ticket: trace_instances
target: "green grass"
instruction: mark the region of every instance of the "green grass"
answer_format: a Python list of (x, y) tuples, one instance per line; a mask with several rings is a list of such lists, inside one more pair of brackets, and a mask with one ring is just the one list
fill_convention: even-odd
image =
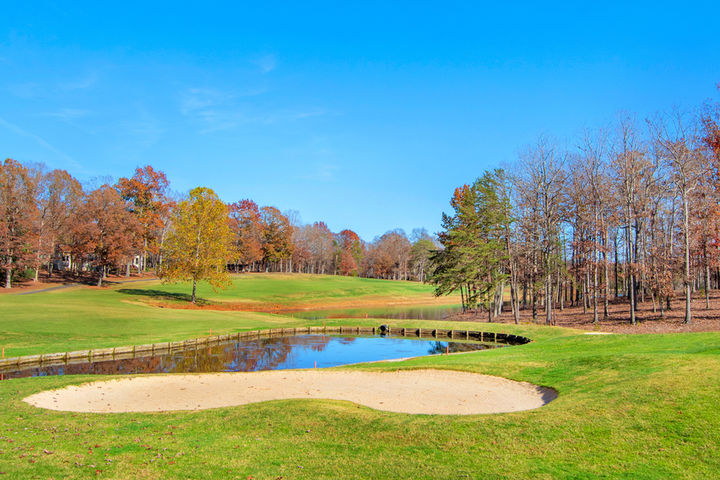
[[(404, 282), (362, 278), (322, 275), (284, 274), (247, 274), (232, 276), (232, 286), (226, 289), (215, 291), (206, 283), (198, 283), (197, 296), (207, 301), (224, 302), (262, 302), (283, 305), (302, 303), (332, 302), (363, 299), (369, 300), (374, 297), (423, 298), (430, 299), (433, 291), (432, 286), (415, 282)], [(188, 283), (167, 284), (161, 285), (156, 282), (152, 288), (143, 288), (134, 283), (125, 289), (126, 293), (140, 296), (157, 297), (169, 300), (189, 300), (192, 286)]]
[[(720, 463), (720, 333), (589, 336), (573, 330), (529, 325), (481, 325), (483, 330), (501, 330), (529, 336), (536, 341), (527, 345), (458, 355), (427, 357), (396, 363), (383, 363), (347, 367), (389, 370), (401, 368), (441, 368), (485, 373), (557, 388), (559, 399), (538, 410), (494, 415), (448, 416), (410, 415), (381, 412), (347, 402), (312, 400), (277, 401), (197, 412), (150, 414), (82, 414), (45, 411), (28, 406), (21, 399), (34, 392), (99, 379), (91, 376), (19, 379), (0, 383), (0, 470), (6, 478), (236, 478), (243, 479), (428, 478), (633, 478), (717, 478)], [(152, 324), (167, 331), (191, 330), (194, 316), (203, 328), (222, 319), (203, 315), (228, 312), (174, 311), (134, 305), (131, 313), (154, 311)], [(88, 313), (82, 314), (82, 291), (58, 291), (26, 304), (28, 317), (48, 308), (46, 302), (53, 298), (68, 298), (49, 309), (83, 317), (82, 330), (93, 323)], [(238, 314), (226, 327), (239, 329), (295, 321), (290, 317)], [(116, 309), (108, 318), (126, 320), (116, 298), (126, 298), (112, 291), (103, 291), (107, 304), (94, 299), (93, 308)], [(441, 322), (395, 321), (397, 325), (437, 326)], [(173, 315), (187, 312), (190, 316), (179, 321)], [(133, 340), (135, 333), (127, 333), (121, 339)], [(3, 315), (9, 297), (2, 297)], [(105, 318), (105, 311), (96, 311), (96, 318)], [(455, 323), (453, 328), (467, 328), (468, 324)], [(73, 325), (68, 316), (65, 332)]]
[[(27, 295), (4, 294), (0, 296), (0, 347), (4, 347), (6, 356), (57, 352), (178, 340), (213, 334), (223, 334), (248, 329), (286, 327), (305, 325), (306, 321), (287, 316), (235, 311), (191, 310), (152, 307), (147, 299), (171, 299), (170, 304), (189, 303), (182, 298), (191, 287), (187, 284), (161, 284), (158, 280), (125, 284), (103, 289), (79, 287)], [(254, 274), (233, 277), (233, 287), (215, 294), (206, 284), (200, 284), (198, 295), (207, 301), (258, 302), (287, 305), (309, 302), (335, 302), (339, 300), (378, 302), (408, 301), (427, 302), (434, 300), (431, 287), (416, 283), (329, 276)]]

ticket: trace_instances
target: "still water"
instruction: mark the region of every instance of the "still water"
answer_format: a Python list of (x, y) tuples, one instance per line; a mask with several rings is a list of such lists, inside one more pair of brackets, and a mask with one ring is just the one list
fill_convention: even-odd
[(314, 334), (249, 340), (204, 346), (189, 350), (158, 353), (152, 356), (30, 368), (14, 372), (5, 373), (5, 378), (15, 378), (52, 375), (85, 374), (189, 373), (199, 372), (246, 372), (268, 370), (330, 367), (355, 363), (377, 361), (444, 353), (479, 350), (500, 347), (500, 344), (472, 342), (442, 341), (386, 337), (334, 336)]

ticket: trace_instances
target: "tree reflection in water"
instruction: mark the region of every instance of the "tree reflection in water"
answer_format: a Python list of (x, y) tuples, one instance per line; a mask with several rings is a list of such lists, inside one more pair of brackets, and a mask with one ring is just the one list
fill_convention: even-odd
[(465, 352), (495, 348), (499, 346), (495, 344), (474, 343), (444, 342), (435, 341), (428, 353), (430, 355), (449, 353)]
[(294, 336), (265, 338), (207, 346), (169, 353), (158, 353), (152, 356), (33, 368), (4, 374), (6, 378), (54, 375), (83, 374), (100, 374), (105, 375), (155, 373), (237, 372), (296, 368), (310, 368), (315, 365), (323, 367), (404, 357), (446, 353), (477, 350), (499, 346), (490, 344), (450, 342), (387, 337), (341, 337), (321, 335), (300, 335)]

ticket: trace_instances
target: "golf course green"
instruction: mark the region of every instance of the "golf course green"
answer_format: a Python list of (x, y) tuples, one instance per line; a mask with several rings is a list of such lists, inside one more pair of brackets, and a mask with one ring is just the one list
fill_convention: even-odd
[[(0, 478), (203, 478), (273, 479), (400, 478), (715, 478), (720, 469), (720, 333), (633, 335), (587, 335), (585, 331), (533, 325), (483, 324), (410, 320), (381, 321), (392, 325), (431, 328), (479, 329), (525, 335), (534, 341), (526, 345), (459, 354), (424, 357), (398, 362), (357, 365), (342, 368), (378, 370), (417, 369), (448, 369), (495, 375), (557, 389), (560, 397), (540, 409), (491, 415), (415, 415), (383, 412), (348, 402), (329, 400), (283, 400), (193, 412), (88, 414), (42, 410), (26, 404), (22, 399), (36, 392), (113, 377), (101, 376), (37, 377), (0, 381)], [(27, 295), (0, 295), (0, 340), (7, 356), (151, 343), (248, 330), (318, 324), (291, 316), (229, 309), (183, 308), (187, 286), (148, 281), (116, 285), (101, 289), (81, 286)], [(232, 303), (299, 305), (409, 303), (437, 302), (430, 287), (415, 283), (310, 275), (249, 275), (234, 277), (231, 289), (217, 293), (203, 287), (198, 294), (210, 307)], [(379, 319), (330, 319), (328, 325), (379, 325)]]

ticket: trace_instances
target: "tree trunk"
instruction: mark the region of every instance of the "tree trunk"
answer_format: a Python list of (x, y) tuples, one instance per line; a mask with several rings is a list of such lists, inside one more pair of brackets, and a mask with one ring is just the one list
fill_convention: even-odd
[(557, 272), (556, 292), (557, 298), (556, 297), (556, 302), (559, 306), (560, 311), (564, 311), (563, 294), (564, 294), (562, 286), (562, 281), (560, 271)]
[(657, 308), (656, 307), (656, 303), (655, 294), (651, 291), (650, 293), (652, 304), (653, 313), (656, 313)]
[(195, 304), (196, 302), (196, 290), (197, 280), (195, 279), (193, 279), (192, 292), (191, 299), (191, 303)]
[(534, 323), (538, 322), (537, 296), (537, 294), (536, 289), (533, 285), (533, 287), (531, 291), (531, 300), (532, 318)]
[(685, 261), (685, 277), (686, 303), (684, 324), (691, 324), (691, 293), (690, 270), (690, 250), (689, 239), (690, 235), (689, 228), (689, 210), (687, 194), (685, 194), (683, 200), (684, 216), (683, 220), (684, 226)]
[(519, 324), (519, 305), (517, 287), (517, 280), (515, 279), (511, 285), (511, 302), (515, 324)]
[(664, 303), (662, 297), (658, 297), (658, 302), (660, 310), (660, 317), (663, 318), (664, 318), (665, 314)]
[(143, 275), (147, 268), (147, 238), (144, 238), (143, 252), (142, 261), (142, 271), (141, 276)]
[[(629, 279), (627, 287), (627, 295), (630, 301), (630, 310), (631, 324), (636, 326), (636, 319), (635, 314), (636, 310), (635, 303), (635, 278), (632, 265), (631, 264), (633, 259), (632, 254), (633, 250), (632, 245), (632, 238), (630, 221), (628, 221), (626, 231), (626, 264), (629, 274)], [(628, 212), (631, 210), (628, 205)], [(630, 219), (630, 213), (627, 214)]]
[(496, 317), (502, 313), (502, 309), (504, 300), (504, 293), (505, 283), (503, 280), (500, 285), (496, 294), (496, 299), (494, 311), (494, 317)]
[(635, 290), (635, 281), (634, 274), (630, 273), (630, 279), (629, 283), (630, 287), (629, 289), (630, 295), (630, 304), (631, 324), (636, 326), (636, 321)]
[(705, 289), (706, 309), (710, 309), (709, 295), (710, 287), (710, 269), (708, 260), (707, 249), (707, 241), (703, 241), (703, 248), (705, 268)]
[(598, 237), (598, 219), (597, 206), (595, 210), (593, 230), (593, 245), (592, 256), (593, 262), (592, 266), (593, 272), (593, 323), (596, 324), (599, 322), (598, 313), (598, 266), (599, 260)]
[(614, 265), (614, 298), (617, 299), (619, 295), (618, 286), (619, 285), (618, 278), (618, 250), (617, 233), (614, 237), (614, 260), (615, 258)]
[(609, 316), (609, 267), (607, 259), (607, 246), (609, 234), (608, 234), (607, 227), (604, 232), (603, 249), (604, 276), (604, 320), (607, 320)]
[(548, 273), (546, 279), (546, 299), (545, 301), (546, 325), (551, 325), (553, 320), (552, 313), (552, 281), (550, 273)]

